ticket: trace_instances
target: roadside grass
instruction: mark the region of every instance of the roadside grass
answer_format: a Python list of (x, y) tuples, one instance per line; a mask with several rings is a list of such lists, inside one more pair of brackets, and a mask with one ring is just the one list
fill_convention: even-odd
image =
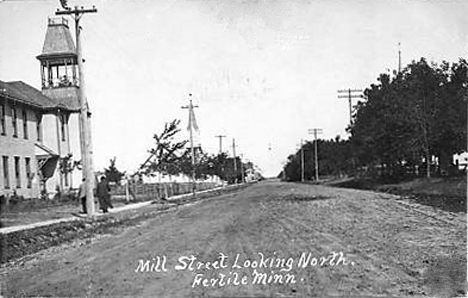
[(426, 205), (452, 212), (467, 212), (467, 181), (466, 177), (452, 177), (450, 178), (420, 178), (399, 183), (388, 184), (380, 183), (374, 179), (349, 179), (345, 181), (327, 183), (327, 185), (339, 187), (371, 190), (390, 193), (400, 195), (405, 198), (420, 204)]
[(0, 233), (0, 264), (8, 263), (48, 248), (54, 246), (79, 240), (85, 241), (93, 237), (98, 234), (110, 234), (117, 233), (122, 229), (132, 226), (134, 226), (147, 219), (153, 218), (158, 215), (172, 210), (176, 210), (178, 206), (230, 193), (241, 191), (251, 184), (244, 184), (209, 192), (197, 194), (195, 198), (189, 196), (174, 200), (167, 200), (153, 199), (153, 204), (145, 208), (121, 211), (123, 212), (110, 213), (103, 216), (92, 218), (82, 218), (67, 222), (63, 222), (4, 234)]
[[(29, 198), (19, 198), (9, 201), (8, 204), (3, 199), (0, 203), (0, 213), (20, 213), (31, 211), (35, 212), (41, 209), (47, 209), (51, 207), (70, 206), (80, 206), (81, 202), (73, 192), (71, 192), (58, 197), (51, 199)], [(156, 196), (142, 195), (135, 198), (132, 197), (131, 201), (127, 201), (124, 196), (116, 194), (111, 193), (112, 202), (125, 204), (136, 203), (146, 201), (154, 200)]]
[(76, 220), (68, 222), (58, 223), (47, 226), (13, 232), (8, 234), (0, 234), (0, 251), (3, 251), (0, 260), (0, 264), (7, 263), (28, 255), (33, 254), (47, 248), (65, 243), (69, 243), (78, 240), (86, 240), (98, 234), (110, 234), (115, 233), (119, 229), (135, 225), (146, 219), (151, 218), (160, 213), (170, 211), (170, 206), (162, 205), (150, 211), (142, 211), (111, 214), (93, 219), (84, 218), (81, 220)]

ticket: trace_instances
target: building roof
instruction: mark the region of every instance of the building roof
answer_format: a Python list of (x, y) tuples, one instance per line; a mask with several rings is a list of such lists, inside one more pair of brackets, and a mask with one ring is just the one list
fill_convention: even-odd
[(61, 17), (59, 18), (49, 18), (45, 39), (41, 55), (37, 56), (38, 59), (42, 59), (48, 57), (55, 56), (59, 57), (68, 56), (76, 56), (76, 50), (75, 45), (70, 33), (67, 19)]
[(0, 96), (4, 96), (8, 98), (19, 102), (23, 104), (31, 106), (42, 109), (54, 109), (59, 108), (69, 110), (75, 110), (75, 107), (71, 107), (65, 106), (63, 102), (60, 102), (50, 98), (42, 94), (41, 91), (21, 81), (5, 82), (0, 80)]

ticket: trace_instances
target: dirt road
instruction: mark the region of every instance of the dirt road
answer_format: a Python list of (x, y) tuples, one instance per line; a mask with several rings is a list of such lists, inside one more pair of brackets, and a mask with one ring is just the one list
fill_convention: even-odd
[(110, 235), (101, 236), (86, 242), (80, 241), (44, 251), (20, 265), (11, 265), (1, 269), (3, 282), (2, 291), (3, 296), (45, 296), (64, 297), (97, 296), (120, 297), (252, 297), (371, 296), (427, 296), (424, 284), (424, 272), (437, 257), (452, 255), (466, 256), (466, 214), (445, 212), (399, 200), (394, 196), (356, 190), (274, 182), (262, 182), (240, 191), (180, 207), (135, 226)]

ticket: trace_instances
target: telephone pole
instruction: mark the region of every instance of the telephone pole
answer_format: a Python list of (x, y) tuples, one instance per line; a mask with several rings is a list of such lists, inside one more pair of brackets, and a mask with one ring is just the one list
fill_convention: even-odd
[(193, 111), (194, 108), (198, 108), (197, 104), (194, 106), (192, 102), (191, 93), (189, 93), (190, 100), (189, 101), (189, 105), (187, 106), (182, 106), (182, 109), (188, 109), (189, 111), (189, 128), (190, 142), (191, 150), (192, 170), (192, 190), (194, 197), (195, 195), (196, 190), (195, 181), (195, 151), (193, 139), (193, 123), (194, 119), (192, 119)]
[(316, 128), (312, 128), (314, 129), (309, 129), (309, 134), (314, 134), (314, 141), (315, 163), (315, 174), (316, 180), (318, 183), (319, 179), (319, 172), (318, 159), (317, 140), (317, 134), (322, 133), (322, 129)]
[(244, 183), (245, 183), (244, 174), (244, 168), (242, 158), (243, 160), (243, 154), (240, 154), (240, 160), (241, 164), (240, 162), (241, 168), (241, 182)]
[(350, 89), (350, 88), (346, 90), (338, 90), (338, 93), (347, 93), (347, 95), (338, 95), (338, 98), (347, 98), (349, 102), (349, 107), (350, 121), (350, 125), (352, 125), (352, 116), (353, 112), (352, 101), (353, 98), (363, 98), (363, 96), (362, 94), (356, 95), (358, 94), (352, 94), (357, 92), (361, 93), (364, 92), (360, 89)]
[(223, 151), (222, 150), (222, 138), (227, 137), (224, 135), (219, 135), (215, 136), (215, 137), (219, 138), (219, 153), (220, 155)]
[(400, 48), (401, 44), (399, 41), (398, 46), (398, 75), (401, 71), (401, 50)]
[(80, 134), (80, 143), (83, 168), (83, 177), (85, 178), (86, 194), (86, 206), (87, 214), (90, 218), (95, 212), (93, 188), (94, 184), (94, 178), (91, 135), (90, 114), (86, 96), (82, 53), (81, 46), (81, 29), (79, 22), (82, 16), (87, 13), (96, 13), (97, 9), (93, 6), (92, 8), (87, 8), (75, 6), (73, 9), (68, 7), (62, 3), (64, 10), (57, 10), (55, 14), (58, 15), (69, 15), (73, 17), (75, 21), (76, 50), (79, 78), (78, 99), (80, 107), (80, 111), (79, 124), (81, 133)]
[(233, 156), (234, 176), (235, 174), (235, 184), (237, 184), (237, 171), (236, 154), (235, 147), (236, 147), (235, 143), (235, 139), (233, 138), (232, 144)]
[(304, 154), (303, 141), (301, 138), (301, 182), (304, 182)]

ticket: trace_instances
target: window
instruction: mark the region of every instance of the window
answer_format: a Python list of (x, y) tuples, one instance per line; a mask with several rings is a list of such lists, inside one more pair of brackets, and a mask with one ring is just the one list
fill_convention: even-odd
[(13, 133), (13, 137), (17, 137), (18, 136), (17, 123), (17, 110), (15, 106), (12, 106), (12, 117)]
[(25, 110), (24, 109), (22, 113), (23, 123), (23, 131), (24, 139), (28, 139), (28, 130), (27, 115), (27, 111)]
[(0, 131), (1, 135), (6, 135), (6, 125), (5, 121), (6, 115), (6, 109), (5, 104), (3, 101), (0, 105)]
[(3, 171), (4, 183), (4, 187), (5, 189), (9, 189), (10, 188), (9, 175), (9, 167), (8, 156), (4, 156), (2, 157), (3, 163)]
[(64, 175), (64, 179), (65, 187), (68, 187), (69, 185), (69, 176), (67, 172), (65, 172)]
[(32, 178), (31, 168), (31, 164), (30, 160), (32, 160), (28, 157), (25, 158), (26, 179), (27, 177), (27, 188), (31, 188), (32, 186)]
[(65, 141), (66, 139), (66, 124), (67, 118), (65, 114), (60, 114), (61, 130), (62, 141)]
[(14, 158), (15, 172), (16, 184), (16, 188), (21, 188), (20, 168), (20, 157), (16, 156)]
[(42, 141), (42, 114), (39, 112), (37, 112), (36, 117), (36, 127), (37, 141)]

